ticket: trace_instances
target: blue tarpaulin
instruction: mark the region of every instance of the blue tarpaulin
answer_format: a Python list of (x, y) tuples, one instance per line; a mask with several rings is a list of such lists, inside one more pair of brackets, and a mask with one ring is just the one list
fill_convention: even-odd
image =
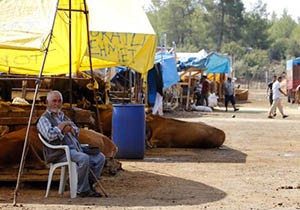
[[(160, 52), (155, 54), (155, 64), (160, 64), (160, 68), (162, 75), (163, 89), (170, 87), (175, 84), (180, 80), (177, 70), (176, 63), (174, 55), (168, 52)], [(157, 83), (157, 74), (155, 69), (151, 69), (153, 70), (148, 71), (148, 76), (147, 80), (148, 86), (148, 100), (149, 104), (154, 104), (157, 90), (156, 91), (157, 86), (156, 81)]]
[(208, 55), (204, 58), (200, 59), (196, 57), (190, 57), (186, 60), (188, 61), (181, 62), (183, 61), (178, 61), (178, 71), (186, 70), (190, 68), (207, 69), (203, 72), (208, 73), (230, 73), (230, 60), (228, 56), (218, 54), (214, 52)]
[(160, 52), (155, 54), (155, 63), (160, 63), (161, 65), (162, 74), (163, 80), (163, 87), (164, 89), (170, 87), (178, 82), (180, 79), (177, 71), (176, 62), (174, 55), (170, 53), (166, 52)]
[(292, 71), (293, 70), (293, 66), (298, 65), (300, 65), (300, 57), (297, 57), (297, 58), (289, 60), (286, 61), (286, 70), (288, 71)]
[(180, 72), (184, 70), (186, 70), (190, 68), (202, 69), (206, 69), (206, 66), (207, 58), (199, 59), (196, 57), (189, 57), (187, 61), (181, 62), (183, 61), (179, 61), (177, 64), (178, 71)]
[(205, 73), (230, 73), (230, 61), (229, 57), (224, 55), (220, 55), (216, 53), (212, 53), (207, 56), (207, 61), (205, 67), (206, 65), (207, 70), (205, 70)]
[(300, 65), (300, 57), (293, 59), (293, 65)]

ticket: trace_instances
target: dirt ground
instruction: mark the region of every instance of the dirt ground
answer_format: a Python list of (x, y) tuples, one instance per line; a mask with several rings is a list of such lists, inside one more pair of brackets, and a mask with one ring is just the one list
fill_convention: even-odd
[(102, 183), (109, 195), (109, 198), (82, 198), (70, 199), (67, 191), (63, 197), (59, 197), (57, 193), (57, 186), (53, 186), (49, 199), (44, 198), (46, 183), (29, 183), (22, 185), (18, 198), (18, 208), (12, 207), (13, 192), (15, 185), (0, 183), (0, 209), (42, 209), (46, 210), (61, 209), (72, 209), (76, 210), (91, 209), (137, 210), (144, 209), (172, 209), (177, 210), (181, 209), (232, 210), (261, 210), (278, 209), (291, 210), (300, 209), (300, 142), (299, 138), (300, 134), (299, 124), (300, 116), (300, 110), (296, 104), (284, 103), (285, 112), (290, 116), (284, 120), (280, 115), (273, 119), (267, 119), (267, 112), (269, 107), (264, 91), (250, 90), (249, 102), (238, 103), (240, 110), (235, 113), (231, 111), (225, 113), (223, 107), (217, 108), (213, 113), (189, 112), (166, 113), (166, 116), (171, 116), (183, 120), (197, 122), (201, 121), (224, 130), (226, 134), (225, 145), (218, 149), (158, 149), (146, 150), (145, 160), (121, 160), (124, 170), (114, 177), (104, 177)]

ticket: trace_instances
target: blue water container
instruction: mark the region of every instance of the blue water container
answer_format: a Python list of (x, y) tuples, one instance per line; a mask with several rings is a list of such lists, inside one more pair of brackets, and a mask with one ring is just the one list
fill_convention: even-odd
[(145, 113), (143, 104), (113, 104), (112, 125), (112, 139), (118, 148), (118, 152), (115, 158), (128, 159), (144, 159), (145, 141)]

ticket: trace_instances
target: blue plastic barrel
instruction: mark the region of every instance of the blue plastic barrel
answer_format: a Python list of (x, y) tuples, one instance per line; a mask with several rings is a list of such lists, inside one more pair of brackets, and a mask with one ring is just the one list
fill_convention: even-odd
[(128, 159), (144, 159), (145, 141), (145, 113), (143, 104), (113, 104), (112, 125), (112, 139), (118, 148), (118, 152), (115, 158)]

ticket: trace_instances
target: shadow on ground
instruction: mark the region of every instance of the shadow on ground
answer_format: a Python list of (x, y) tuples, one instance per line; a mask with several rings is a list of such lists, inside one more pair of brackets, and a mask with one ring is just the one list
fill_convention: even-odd
[[(160, 174), (137, 171), (139, 172), (124, 171), (116, 177), (105, 177), (102, 183), (109, 195), (109, 198), (82, 198), (70, 199), (67, 191), (63, 197), (60, 197), (57, 193), (57, 184), (51, 188), (51, 192), (49, 198), (44, 198), (46, 183), (27, 183), (21, 187), (18, 199), (18, 203), (23, 205), (30, 204), (45, 204), (68, 205), (89, 205), (108, 207), (106, 206), (135, 207), (142, 206), (146, 207), (188, 205), (197, 205), (214, 202), (223, 199), (226, 195), (226, 193), (220, 190), (202, 183), (176, 177), (165, 174)], [(13, 189), (13, 185), (4, 187), (2, 183), (1, 191), (5, 190), (6, 194), (0, 194), (0, 204), (8, 203), (12, 202)]]
[(268, 110), (267, 109), (255, 108), (241, 107), (240, 105), (239, 110), (240, 111), (234, 112), (232, 107), (230, 107), (228, 108), (228, 112), (225, 112), (225, 108), (221, 107), (217, 107), (211, 112), (191, 111), (184, 111), (173, 113), (164, 113), (164, 117), (167, 118), (171, 118), (178, 119), (184, 121), (186, 120), (184, 119), (189, 119), (205, 117), (210, 117), (212, 118), (218, 116), (225, 116), (229, 114), (251, 114), (255, 115), (256, 114), (267, 113)]
[(143, 161), (148, 162), (208, 162), (231, 163), (246, 163), (247, 154), (244, 153), (226, 146), (221, 146), (223, 147), (212, 149), (196, 149), (174, 148), (156, 148), (145, 151), (147, 152)]

